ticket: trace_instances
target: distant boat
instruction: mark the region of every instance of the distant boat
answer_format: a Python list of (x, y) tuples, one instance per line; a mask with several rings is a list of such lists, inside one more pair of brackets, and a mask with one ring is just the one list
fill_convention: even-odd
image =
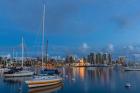
[(18, 77), (31, 76), (35, 73), (34, 72), (26, 70), (26, 68), (25, 70), (23, 65), (24, 57), (24, 50), (23, 37), (22, 38), (22, 64), (21, 68), (13, 68), (6, 72), (4, 72), (4, 76), (7, 77)]
[[(11, 70), (12, 69), (8, 68), (8, 65), (6, 61), (5, 64), (6, 62), (6, 67), (2, 68), (0, 68), (0, 73), (4, 74), (2, 73), (7, 72)], [(13, 56), (14, 56), (14, 50), (13, 52)], [(14, 58), (15, 57), (13, 57), (13, 58)], [(11, 61), (11, 63), (12, 63), (12, 62)]]
[(126, 83), (125, 86), (125, 87), (129, 87), (127, 88), (131, 87), (131, 84), (130, 83)]
[(140, 71), (140, 68), (135, 66), (130, 67), (129, 65), (128, 67), (124, 67), (124, 71)]

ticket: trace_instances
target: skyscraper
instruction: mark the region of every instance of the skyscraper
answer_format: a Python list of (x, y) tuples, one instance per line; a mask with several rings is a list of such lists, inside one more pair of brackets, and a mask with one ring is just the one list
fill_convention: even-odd
[(112, 56), (109, 52), (108, 57), (108, 59), (109, 63), (107, 64), (112, 64)]
[(88, 62), (91, 64), (96, 64), (96, 54), (94, 53), (90, 53), (90, 55), (88, 55)]
[(103, 63), (101, 64), (108, 64), (108, 55), (109, 54), (105, 53), (103, 55)]
[(97, 55), (96, 53), (96, 64), (102, 64), (102, 53), (98, 53)]

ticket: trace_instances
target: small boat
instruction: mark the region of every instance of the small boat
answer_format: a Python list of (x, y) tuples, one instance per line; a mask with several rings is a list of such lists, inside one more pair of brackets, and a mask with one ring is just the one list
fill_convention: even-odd
[(130, 83), (126, 83), (125, 86), (126, 87), (128, 88), (132, 86), (131, 85)]
[(22, 39), (22, 64), (20, 68), (15, 67), (17, 68), (10, 68), (12, 69), (7, 72), (4, 72), (4, 77), (20, 77), (27, 76), (31, 76), (35, 73), (34, 72), (26, 70), (27, 69), (22, 69), (25, 68), (23, 64), (24, 64), (24, 45), (23, 36)]
[(3, 76), (6, 77), (20, 77), (27, 76), (31, 76), (35, 73), (34, 72), (26, 70), (24, 70), (21, 68), (22, 69), (18, 69), (14, 68), (16, 69), (12, 69), (8, 71), (3, 73)]
[(39, 74), (41, 75), (36, 76), (31, 80), (25, 81), (25, 82), (28, 86), (30, 88), (42, 87), (47, 86), (55, 85), (60, 83), (64, 80), (59, 76), (57, 75), (51, 76), (43, 74)]
[(8, 68), (0, 68), (0, 73), (8, 72), (10, 69)]
[(140, 68), (134, 67), (124, 67), (124, 71), (140, 71)]

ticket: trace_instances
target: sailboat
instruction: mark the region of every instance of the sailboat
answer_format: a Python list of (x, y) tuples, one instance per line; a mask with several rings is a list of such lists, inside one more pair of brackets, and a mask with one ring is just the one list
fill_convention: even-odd
[(41, 87), (37, 88), (33, 88), (29, 89), (29, 92), (27, 93), (50, 93), (55, 92), (59, 90), (63, 87), (63, 83), (60, 83), (60, 84), (49, 86)]
[(27, 76), (31, 76), (35, 73), (34, 72), (26, 70), (25, 68), (24, 70), (24, 64), (23, 66), (24, 62), (24, 49), (23, 36), (22, 38), (22, 64), (21, 68), (13, 68), (7, 72), (4, 72), (4, 77), (20, 77)]
[[(35, 76), (34, 77), (32, 80), (28, 80), (24, 82), (28, 85), (29, 88), (35, 88), (47, 86), (55, 85), (61, 83), (63, 81), (62, 77), (59, 76), (55, 73), (54, 73), (50, 75), (46, 74), (42, 74)], [(42, 25), (43, 29), (42, 33), (43, 31), (42, 42), (42, 69), (44, 72), (44, 66), (43, 65), (44, 61), (43, 63), (44, 59), (44, 34), (45, 28), (44, 30), (45, 26), (45, 3), (44, 5), (43, 18), (42, 17), (43, 21), (42, 19), (43, 24)]]
[(3, 74), (5, 72), (7, 72), (11, 69), (7, 68), (0, 68), (0, 73)]

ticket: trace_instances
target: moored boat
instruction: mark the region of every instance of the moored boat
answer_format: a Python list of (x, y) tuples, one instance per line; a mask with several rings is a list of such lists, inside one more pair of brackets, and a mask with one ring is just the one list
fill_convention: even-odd
[(135, 66), (133, 67), (124, 67), (124, 71), (140, 71), (140, 68)]
[(28, 76), (32, 76), (34, 73), (35, 72), (29, 71), (26, 69), (22, 69), (25, 68), (23, 64), (24, 64), (24, 45), (23, 36), (22, 38), (22, 64), (20, 68), (15, 67), (17, 68), (13, 68), (6, 72), (4, 72), (4, 76), (7, 77), (19, 77)]
[(25, 82), (28, 86), (30, 88), (34, 88), (38, 87), (49, 86), (61, 83), (63, 80), (60, 76), (56, 75), (52, 76), (44, 75), (37, 75), (39, 76), (35, 76), (32, 80), (25, 81)]
[(26, 70), (18, 69), (12, 69), (6, 72), (4, 72), (4, 77), (20, 77), (27, 76), (31, 76), (35, 73), (34, 72)]
[(0, 68), (0, 73), (8, 72), (10, 69), (8, 68)]
[(4, 77), (20, 77), (27, 76), (31, 76), (35, 73), (28, 71), (19, 71), (21, 72), (16, 72), (12, 74), (4, 74)]
[(63, 83), (60, 83), (55, 85), (43, 87), (35, 88), (30, 88), (28, 93), (51, 93), (56, 91), (62, 88), (63, 87)]
[(125, 87), (130, 88), (132, 85), (130, 83), (126, 83), (125, 86)]

